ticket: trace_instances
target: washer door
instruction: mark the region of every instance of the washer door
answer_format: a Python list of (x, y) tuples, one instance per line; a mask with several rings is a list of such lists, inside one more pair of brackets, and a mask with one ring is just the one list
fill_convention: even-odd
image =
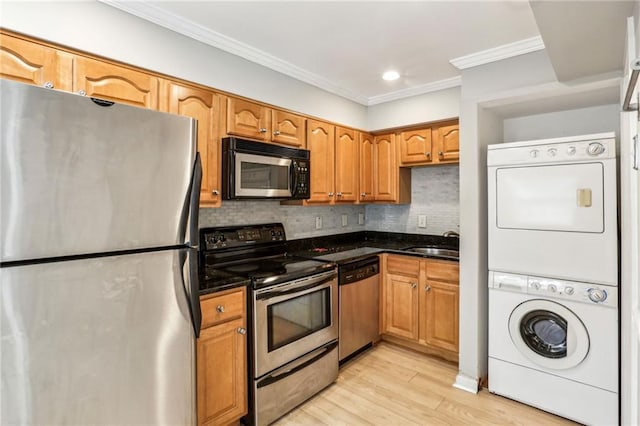
[(581, 363), (588, 354), (590, 345), (588, 332), (581, 320), (571, 311), (561, 304), (547, 300), (533, 299), (522, 303), (515, 308), (509, 317), (509, 330), (512, 341), (518, 350), (531, 361), (542, 367), (559, 370), (571, 368)]

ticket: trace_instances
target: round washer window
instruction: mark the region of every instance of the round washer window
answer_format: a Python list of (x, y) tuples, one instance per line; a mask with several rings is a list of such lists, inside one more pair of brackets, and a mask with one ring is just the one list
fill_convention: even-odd
[(509, 319), (509, 329), (512, 341), (520, 353), (536, 364), (550, 369), (566, 369), (574, 367), (583, 361), (589, 352), (589, 337), (586, 328), (580, 319), (571, 311), (561, 304), (547, 300), (534, 299), (523, 302), (514, 309)]

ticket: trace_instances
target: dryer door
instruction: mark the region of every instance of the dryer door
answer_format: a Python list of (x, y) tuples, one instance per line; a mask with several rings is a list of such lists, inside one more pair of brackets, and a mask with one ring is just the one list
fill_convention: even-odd
[(518, 350), (530, 360), (536, 364), (546, 368), (561, 370), (569, 369), (578, 365), (585, 359), (589, 351), (590, 343), (588, 332), (581, 320), (571, 311), (558, 303), (547, 300), (534, 299), (522, 303), (514, 309), (509, 319), (509, 330), (512, 341)]

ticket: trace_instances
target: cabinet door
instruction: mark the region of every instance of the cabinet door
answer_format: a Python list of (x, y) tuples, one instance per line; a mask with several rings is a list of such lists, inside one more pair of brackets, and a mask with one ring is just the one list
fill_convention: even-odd
[(335, 154), (335, 202), (354, 202), (358, 200), (358, 182), (359, 178), (358, 159), (358, 140), (355, 130), (336, 127)]
[(374, 179), (373, 166), (373, 146), (374, 140), (372, 135), (364, 133), (359, 133), (359, 171), (360, 175), (359, 182), (360, 202), (366, 202), (373, 201), (374, 197), (373, 184)]
[(74, 60), (73, 83), (73, 91), (82, 93), (90, 97), (94, 97), (151, 109), (158, 109), (158, 103), (159, 83), (158, 78), (145, 73), (87, 58), (76, 56)]
[(0, 34), (0, 77), (38, 86), (45, 86), (61, 90), (72, 91), (71, 73), (72, 69), (72, 56), (63, 52), (58, 52), (54, 49), (4, 34)]
[(385, 282), (385, 299), (384, 308), (385, 322), (385, 332), (394, 335), (414, 340), (418, 340), (418, 293), (417, 288), (418, 282), (417, 278), (393, 274), (387, 274)]
[(221, 151), (219, 133), (219, 96), (214, 92), (206, 90), (184, 86), (169, 82), (167, 91), (168, 101), (168, 112), (188, 116), (198, 120), (197, 135), (198, 140), (197, 145), (202, 161), (203, 174), (200, 197), (201, 206), (216, 207), (221, 206), (221, 197), (220, 186), (221, 180), (220, 161)]
[(398, 171), (396, 144), (394, 134), (380, 135), (375, 137), (374, 148), (374, 196), (376, 201), (396, 201), (398, 190)]
[(454, 124), (452, 125), (441, 126), (434, 129), (435, 137), (435, 150), (437, 154), (439, 162), (459, 162), (459, 124)]
[(334, 142), (335, 138), (334, 131), (334, 126), (327, 123), (314, 120), (307, 120), (307, 148), (311, 151), (310, 174), (310, 189), (311, 195), (307, 202), (310, 203), (329, 203), (333, 201), (334, 197)]
[(407, 131), (400, 133), (399, 141), (401, 156), (401, 164), (406, 165), (429, 164), (432, 160), (432, 132), (430, 127), (425, 129)]
[(425, 337), (425, 343), (430, 346), (458, 353), (459, 313), (459, 286), (456, 284), (427, 280), (424, 292), (425, 301), (424, 306), (426, 312)]
[(208, 328), (202, 329), (197, 344), (197, 391), (198, 425), (225, 425), (235, 421), (247, 413), (247, 378), (246, 341), (244, 318), (240, 318)]
[(291, 113), (275, 109), (271, 111), (272, 135), (271, 140), (276, 143), (292, 146), (298, 148), (306, 148), (306, 143), (305, 133), (306, 129), (306, 120), (304, 117)]
[(227, 120), (226, 133), (230, 135), (234, 135), (261, 140), (266, 140), (270, 139), (270, 115), (268, 109), (258, 104), (240, 99), (229, 97), (227, 100)]

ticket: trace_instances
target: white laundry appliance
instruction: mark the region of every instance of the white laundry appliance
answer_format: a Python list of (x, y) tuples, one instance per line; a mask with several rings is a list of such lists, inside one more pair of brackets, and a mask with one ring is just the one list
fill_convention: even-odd
[(488, 239), (489, 243), (488, 262), (489, 270), (542, 276), (611, 285), (618, 285), (618, 248), (615, 133), (593, 135), (490, 145), (487, 152), (488, 175)]
[(540, 277), (489, 272), (489, 391), (496, 393), (585, 424), (604, 425), (618, 425), (618, 288), (564, 280), (545, 279)]
[(617, 191), (615, 133), (601, 134), (490, 145), (487, 154), (488, 176), (489, 354), (489, 391), (586, 424), (617, 424), (619, 415), (619, 348)]

